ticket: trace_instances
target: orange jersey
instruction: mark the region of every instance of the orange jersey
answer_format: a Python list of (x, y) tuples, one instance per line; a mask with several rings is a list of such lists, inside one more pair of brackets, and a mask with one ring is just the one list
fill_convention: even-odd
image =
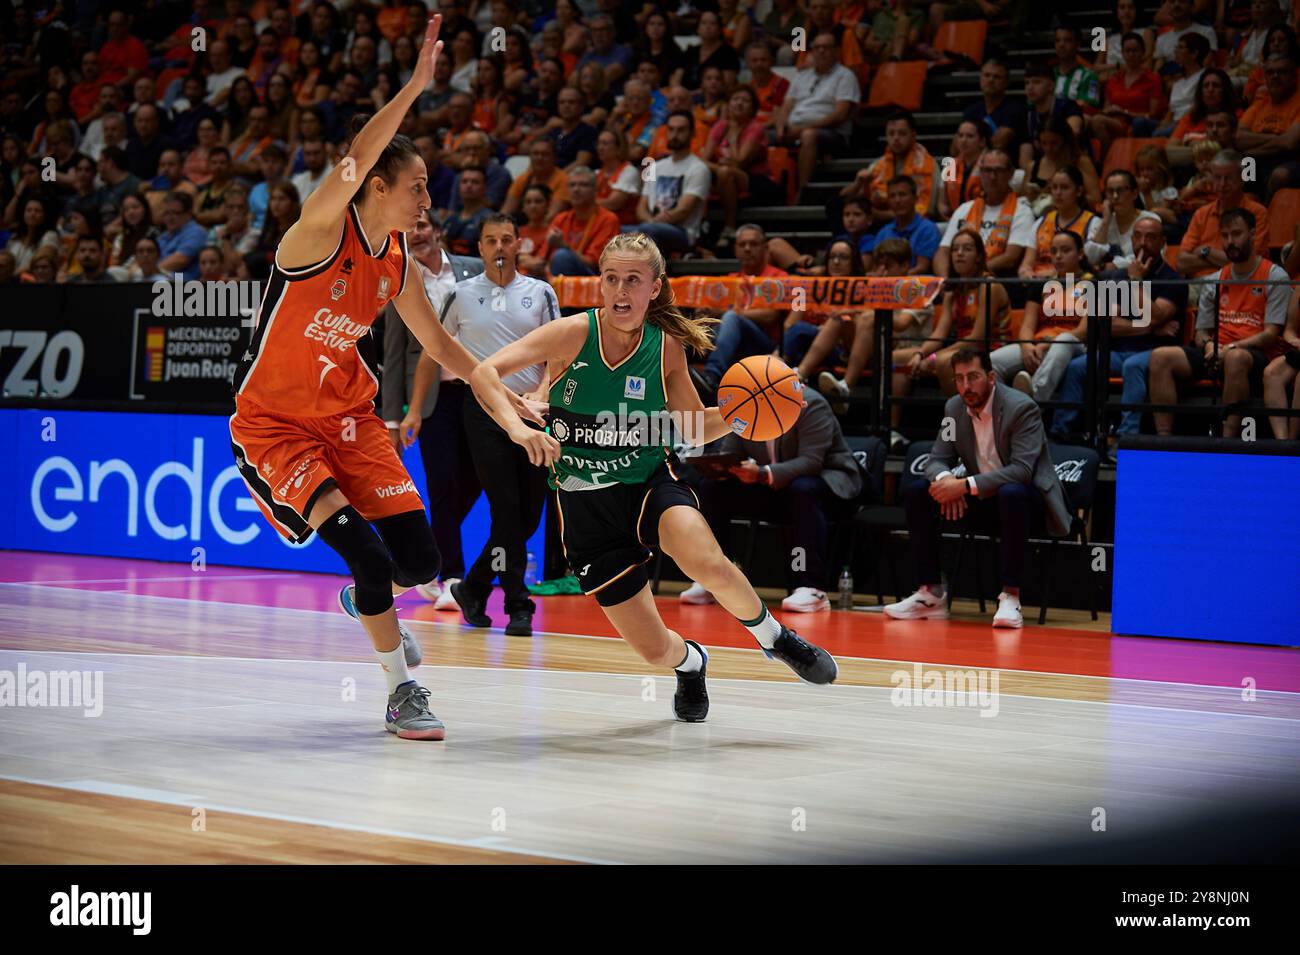
[[(1269, 295), (1267, 285), (1239, 285), (1221, 284), (1218, 292), (1218, 345), (1223, 346), (1252, 337), (1265, 329)], [(1268, 280), (1274, 264), (1266, 258), (1261, 258), (1254, 271), (1247, 279), (1263, 283)], [(1286, 343), (1278, 339), (1266, 352), (1271, 359), (1286, 350)], [(1222, 284), (1235, 279), (1230, 263), (1222, 268), (1218, 277)]]
[(355, 206), (349, 205), (336, 249), (325, 261), (304, 268), (286, 269), (278, 263), (278, 253), (260, 305), (252, 341), (235, 378), (236, 395), (266, 410), (296, 417), (322, 417), (347, 411), (373, 399), (377, 389), (376, 370), (358, 352), (358, 341), (367, 335), (381, 308), (402, 291), (408, 264), (405, 234), (392, 231), (374, 255), (362, 230)]

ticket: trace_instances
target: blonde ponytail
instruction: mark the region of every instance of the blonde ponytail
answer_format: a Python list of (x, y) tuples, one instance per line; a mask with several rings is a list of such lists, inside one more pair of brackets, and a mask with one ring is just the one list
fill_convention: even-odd
[(624, 255), (642, 258), (650, 264), (653, 273), (661, 282), (661, 291), (648, 307), (645, 320), (680, 342), (684, 346), (700, 354), (713, 350), (713, 342), (708, 330), (710, 325), (718, 324), (719, 320), (712, 317), (688, 317), (676, 306), (672, 289), (667, 276), (664, 257), (652, 239), (644, 233), (620, 233), (609, 241), (602, 252), (599, 265), (603, 269), (607, 255)]

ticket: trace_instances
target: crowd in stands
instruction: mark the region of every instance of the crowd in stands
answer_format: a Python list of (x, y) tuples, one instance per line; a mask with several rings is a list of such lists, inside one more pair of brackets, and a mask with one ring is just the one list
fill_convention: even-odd
[[(191, 0), (4, 5), (0, 54), (0, 283), (262, 279), (304, 200), (347, 155), (349, 119), (378, 109), (410, 75), (428, 13), (441, 11), (446, 48), (431, 85), (402, 124), (426, 162), (433, 210), (450, 254), (475, 255), (480, 225), (498, 211), (518, 222), (520, 271), (540, 279), (593, 274), (602, 246), (621, 229), (646, 231), (684, 271), (697, 259), (735, 255), (740, 274), (937, 275), (952, 280), (931, 309), (828, 315), (758, 309), (721, 315), (716, 352), (700, 358), (696, 384), (708, 397), (728, 362), (758, 350), (779, 352), (842, 413), (874, 363), (890, 369), (895, 395), (929, 379), (952, 394), (951, 355), (971, 344), (990, 352), (997, 376), (1042, 402), (1078, 402), (1090, 315), (1041, 291), (1044, 279), (1151, 281), (1153, 324), (1113, 315), (1109, 361), (1128, 401), (1178, 400), (1180, 385), (1212, 375), (1225, 402), (1262, 394), (1271, 405), (1293, 405), (1300, 344), (1300, 292), (1280, 283), (1300, 276), (1300, 50), (1291, 0), (1117, 0), (1100, 45), (1073, 20), (1048, 22), (1025, 0), (689, 0), (672, 6), (599, 0), (383, 0)], [(937, 38), (946, 23), (977, 20), (993, 26), (979, 70), (979, 96), (965, 108), (946, 149), (927, 149), (914, 114), (901, 109), (869, 119), (864, 106), (873, 76), (901, 60), (946, 67)], [(747, 209), (805, 203), (820, 163), (861, 156), (861, 167), (825, 205), (842, 230), (818, 253), (750, 224)], [(1032, 25), (1051, 29), (1051, 55), (1017, 62), (996, 48)], [(1078, 431), (1078, 412), (1063, 406), (1049, 415), (1057, 434)], [(881, 318), (893, 324), (894, 354), (873, 354)], [(1300, 418), (1274, 418), (1275, 436), (1297, 435)], [(1142, 415), (1124, 414), (1120, 433), (1139, 429)], [(1156, 430), (1171, 430), (1169, 415), (1154, 416)]]

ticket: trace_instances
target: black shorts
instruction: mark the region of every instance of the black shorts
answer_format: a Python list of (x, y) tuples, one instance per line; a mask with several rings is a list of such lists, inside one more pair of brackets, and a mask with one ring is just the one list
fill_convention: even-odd
[(671, 463), (665, 462), (642, 484), (618, 484), (598, 490), (557, 492), (561, 538), (567, 560), (577, 577), (584, 593), (594, 596), (601, 606), (613, 606), (634, 597), (649, 581), (644, 566), (653, 555), (652, 549), (658, 545), (658, 520), (668, 508), (680, 505), (699, 509), (699, 502), (694, 490), (676, 476)]
[[(1203, 348), (1198, 348), (1194, 346), (1183, 346), (1183, 350), (1187, 357), (1194, 379), (1200, 379), (1212, 376), (1207, 374), (1208, 370)], [(1249, 376), (1251, 383), (1257, 386), (1262, 382), (1262, 373), (1270, 360), (1263, 350), (1255, 347), (1247, 347), (1243, 349), (1251, 354), (1252, 364)], [(1220, 363), (1222, 363), (1225, 348), (1221, 346), (1219, 350)]]

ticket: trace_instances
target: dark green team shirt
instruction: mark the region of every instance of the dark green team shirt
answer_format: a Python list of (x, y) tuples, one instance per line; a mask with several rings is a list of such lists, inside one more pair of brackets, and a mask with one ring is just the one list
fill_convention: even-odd
[(664, 336), (659, 326), (644, 323), (639, 344), (626, 358), (612, 366), (605, 362), (596, 308), (587, 310), (588, 334), (580, 353), (551, 386), (548, 432), (561, 444), (562, 455), (550, 470), (549, 486), (566, 491), (594, 490), (619, 483), (636, 484), (645, 482), (664, 461), (674, 438), (668, 413), (664, 367)]

